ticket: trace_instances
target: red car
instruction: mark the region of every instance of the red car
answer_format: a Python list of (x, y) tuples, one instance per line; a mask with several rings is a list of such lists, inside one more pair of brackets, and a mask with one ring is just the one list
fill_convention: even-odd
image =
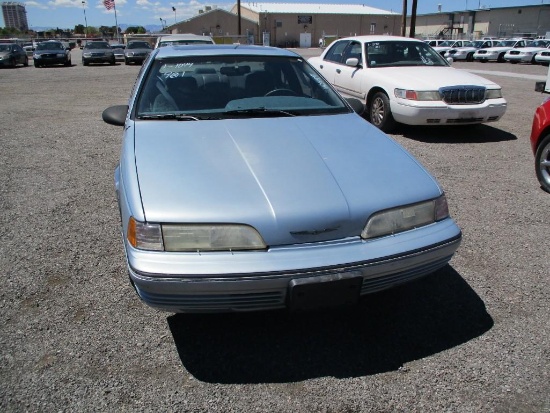
[(550, 97), (548, 97), (536, 110), (533, 121), (531, 135), (530, 137), (532, 149), (535, 155), (536, 174), (541, 186), (545, 191), (550, 192)]

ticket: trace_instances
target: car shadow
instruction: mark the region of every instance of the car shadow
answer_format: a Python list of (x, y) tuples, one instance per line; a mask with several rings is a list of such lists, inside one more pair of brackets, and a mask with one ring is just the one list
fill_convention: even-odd
[(396, 129), (395, 134), (399, 134), (407, 138), (427, 143), (441, 143), (445, 144), (460, 143), (484, 143), (508, 141), (517, 140), (517, 136), (503, 130), (487, 125), (484, 124), (480, 125), (444, 126), (427, 127), (425, 126), (409, 126), (401, 125)]
[(198, 380), (215, 383), (274, 383), (292, 382), (327, 376), (342, 378), (356, 377), (406, 369), (405, 363), (420, 359), (457, 346), (483, 334), (493, 327), (493, 321), (481, 299), (453, 268), (448, 265), (432, 275), (396, 288), (367, 296), (358, 306), (301, 313), (290, 313), (285, 311), (210, 315), (177, 314), (168, 317), (167, 321), (183, 366)]

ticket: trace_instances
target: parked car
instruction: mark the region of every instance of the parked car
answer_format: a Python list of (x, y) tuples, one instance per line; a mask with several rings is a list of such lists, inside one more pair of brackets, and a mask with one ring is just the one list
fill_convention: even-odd
[(529, 63), (536, 64), (535, 56), (539, 52), (547, 50), (550, 48), (550, 41), (546, 40), (535, 40), (527, 43), (525, 47), (518, 49), (512, 49), (505, 53), (504, 59), (511, 63)]
[(539, 64), (543, 65), (544, 66), (548, 66), (550, 63), (550, 50), (546, 51), (547, 50), (539, 52), (535, 55), (535, 61)]
[(15, 67), (19, 64), (22, 64), (24, 66), (28, 66), (28, 57), (26, 53), (21, 46), (15, 43), (0, 43), (0, 67)]
[(107, 41), (88, 41), (85, 45), (82, 51), (82, 63), (85, 67), (91, 63), (108, 63), (115, 66), (116, 60), (113, 50)]
[(444, 56), (447, 51), (454, 48), (463, 47), (471, 44), (471, 42), (467, 40), (448, 40), (436, 46), (433, 46), (434, 50), (435, 50), (443, 56)]
[(461, 241), (461, 231), (449, 215), (443, 191), (423, 166), (393, 140), (354, 113), (363, 109), (358, 100), (344, 100), (300, 55), (284, 49), (241, 45), (215, 45), (200, 47), (162, 47), (153, 51), (140, 72), (128, 105), (111, 107), (102, 112), (105, 122), (124, 127), (120, 162), (115, 171), (115, 188), (120, 210), (124, 245), (130, 279), (139, 296), (147, 305), (172, 312), (243, 311), (284, 308), (301, 309), (327, 305), (355, 303), (360, 297), (432, 273), (449, 262)]
[(176, 35), (162, 35), (158, 37), (156, 42), (155, 47), (156, 48), (167, 46), (180, 45), (188, 45), (211, 44), (215, 44), (214, 40), (209, 36), (204, 36), (192, 34), (178, 34)]
[(126, 49), (126, 45), (122, 44), (110, 44), (111, 48), (113, 51), (115, 58), (116, 61), (123, 61), (125, 60), (124, 51), (125, 47)]
[(151, 45), (146, 41), (142, 41), (134, 40), (128, 42), (127, 46), (124, 52), (124, 56), (125, 64), (127, 65), (131, 63), (142, 64), (151, 51), (152, 49)]
[(548, 97), (536, 110), (534, 115), (530, 139), (532, 149), (535, 156), (535, 163), (536, 175), (542, 187), (545, 191), (550, 192), (550, 97)]
[(426, 40), (422, 40), (431, 46), (433, 47), (438, 46), (443, 43), (447, 41), (448, 40), (442, 39), (424, 39)]
[(527, 40), (523, 39), (513, 39), (511, 40), (503, 40), (498, 43), (494, 47), (477, 50), (474, 54), (474, 59), (483, 63), (490, 61), (505, 62), (504, 57), (507, 52), (516, 48), (526, 47)]
[(406, 37), (386, 36), (359, 36), (337, 40), (319, 57), (310, 58), (309, 62), (344, 96), (358, 98), (366, 105), (366, 115), (369, 121), (384, 131), (390, 131), (399, 123), (411, 125), (446, 125), (475, 124), (496, 121), (504, 115), (507, 105), (499, 85), (481, 77), (465, 71), (454, 69), (443, 57), (424, 42)]
[(34, 66), (38, 68), (39, 67), (61, 64), (65, 66), (72, 66), (71, 52), (69, 46), (59, 41), (46, 41), (38, 44), (33, 53), (33, 58)]
[(461, 47), (457, 48), (453, 48), (444, 53), (444, 58), (451, 58), (455, 61), (463, 60), (470, 62), (474, 60), (473, 57), (474, 53), (479, 49), (484, 49), (492, 47), (499, 42), (495, 40), (478, 40), (471, 42), (467, 42)]

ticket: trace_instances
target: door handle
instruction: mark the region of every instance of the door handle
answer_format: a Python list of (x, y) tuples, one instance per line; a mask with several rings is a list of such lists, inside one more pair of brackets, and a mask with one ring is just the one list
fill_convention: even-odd
[(324, 67), (321, 63), (320, 68), (320, 69), (324, 69), (322, 68)]
[(341, 69), (336, 69), (336, 71), (339, 75), (341, 73)]

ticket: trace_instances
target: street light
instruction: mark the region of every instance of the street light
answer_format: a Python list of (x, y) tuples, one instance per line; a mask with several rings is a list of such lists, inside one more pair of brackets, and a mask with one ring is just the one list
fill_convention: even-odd
[(87, 38), (88, 30), (86, 14), (85, 7), (86, 2), (84, 1), (82, 1), (84, 15), (85, 23), (85, 38)]
[(176, 8), (172, 6), (172, 10), (174, 11), (174, 24), (178, 23), (177, 22), (176, 17)]

